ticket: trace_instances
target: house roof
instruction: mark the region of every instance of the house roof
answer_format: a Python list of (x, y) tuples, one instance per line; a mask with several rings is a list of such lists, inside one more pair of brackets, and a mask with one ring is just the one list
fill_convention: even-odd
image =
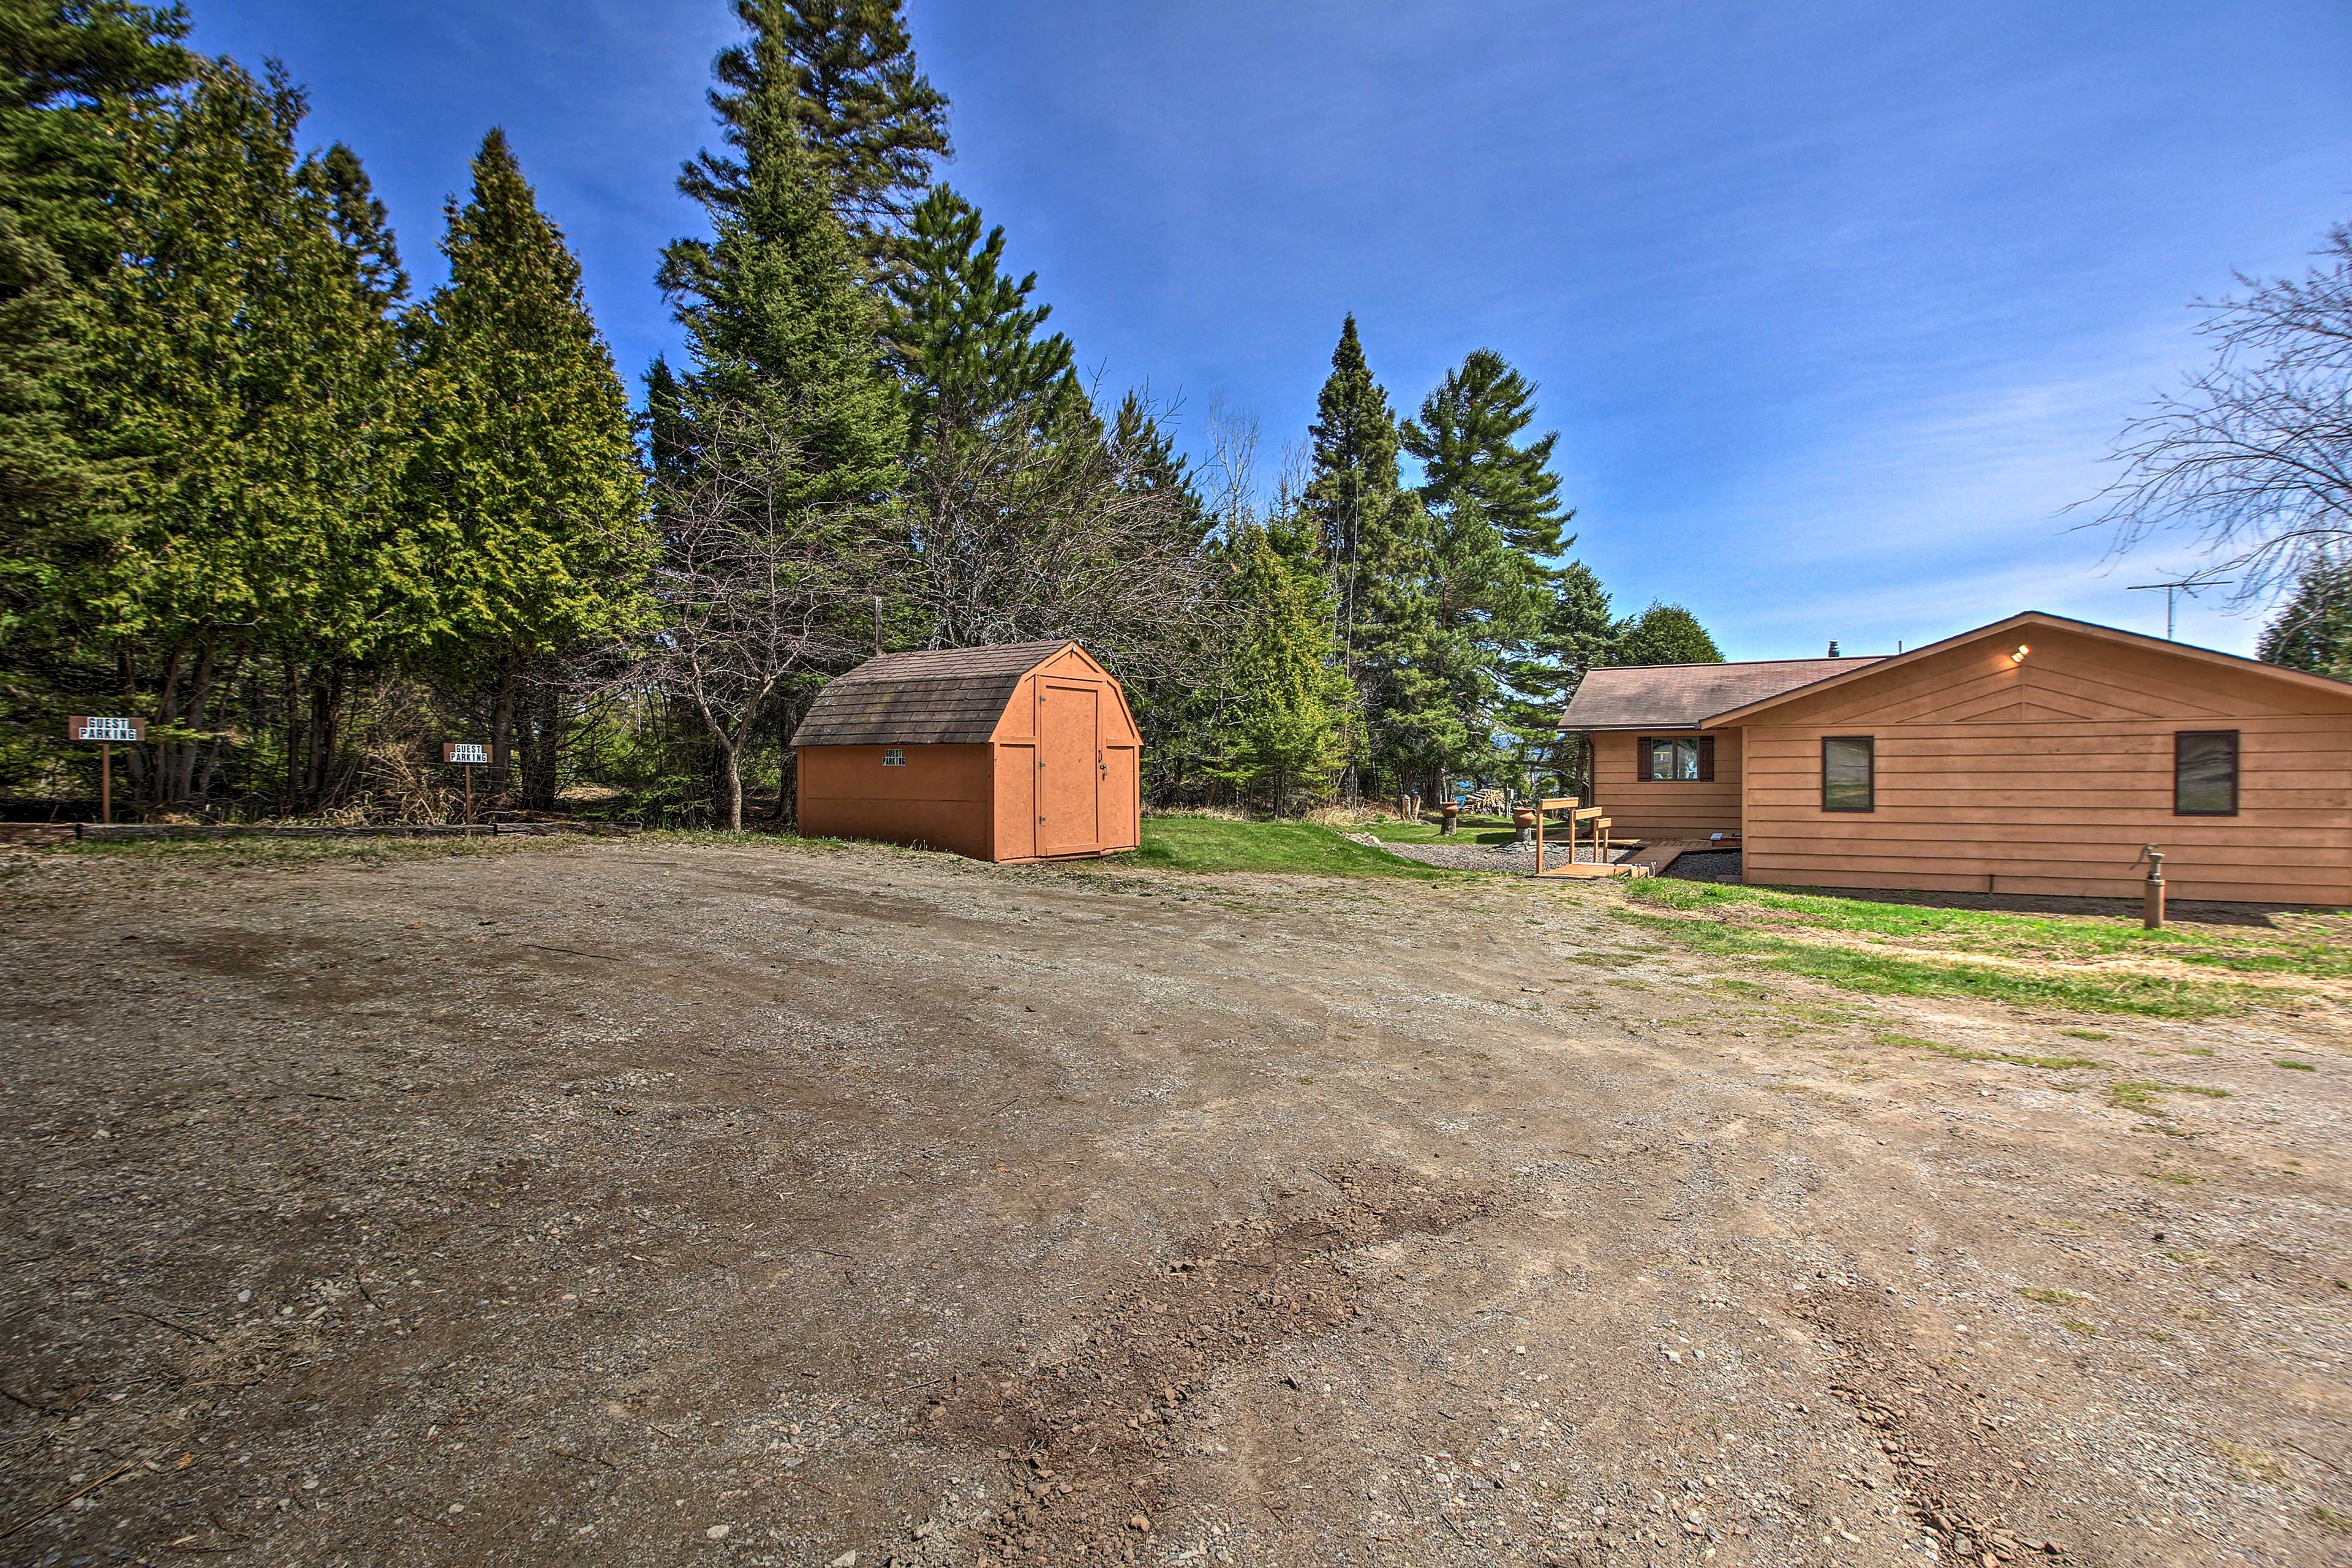
[(793, 738), (793, 746), (882, 744), (977, 743), (990, 740), (1022, 677), (1072, 644), (1067, 638), (1045, 641), (889, 654), (877, 657), (835, 679), (822, 690)]
[[(1980, 638), (2030, 631), (2038, 626), (2063, 630), (2143, 650), (2165, 653), (2196, 662), (2261, 675), (2342, 700), (2352, 700), (2352, 688), (2337, 680), (2195, 646), (2039, 611), (2027, 611), (1900, 654), (1869, 661), (1872, 668), (1885, 668), (1917, 662)], [(1780, 703), (1801, 694), (1794, 688), (1776, 692), (1760, 693), (1734, 708), (1727, 708), (1708, 717), (1709, 726), (1745, 723)], [(1845, 684), (1866, 672), (1862, 669), (1841, 670), (1801, 689), (1807, 698)]]
[(1695, 728), (1713, 716), (1881, 663), (1879, 657), (1600, 668), (1585, 674), (1559, 726), (1565, 731)]

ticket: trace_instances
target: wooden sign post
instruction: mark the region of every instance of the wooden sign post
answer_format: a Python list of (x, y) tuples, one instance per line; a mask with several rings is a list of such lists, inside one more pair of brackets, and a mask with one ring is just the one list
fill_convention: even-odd
[(443, 748), (445, 764), (459, 766), (465, 770), (466, 794), (466, 821), (468, 826), (474, 823), (475, 811), (471, 768), (487, 764), (491, 761), (488, 746), (480, 743), (447, 742)]
[(101, 751), (100, 804), (101, 807), (101, 825), (110, 825), (110, 746), (116, 742), (136, 743), (143, 741), (145, 730), (144, 721), (134, 717), (69, 716), (68, 721), (68, 738), (75, 741), (100, 743)]

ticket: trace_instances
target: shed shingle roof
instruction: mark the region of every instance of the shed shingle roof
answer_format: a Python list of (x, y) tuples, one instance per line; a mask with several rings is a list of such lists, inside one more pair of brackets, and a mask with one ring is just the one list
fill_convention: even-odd
[(793, 746), (820, 745), (975, 743), (988, 741), (1022, 677), (1070, 644), (1065, 639), (954, 649), (925, 650), (880, 656), (835, 679), (821, 692), (793, 738)]
[(1601, 668), (1587, 673), (1563, 714), (1559, 727), (1568, 731), (1640, 728), (1691, 728), (1715, 715), (1878, 662), (1876, 657)]

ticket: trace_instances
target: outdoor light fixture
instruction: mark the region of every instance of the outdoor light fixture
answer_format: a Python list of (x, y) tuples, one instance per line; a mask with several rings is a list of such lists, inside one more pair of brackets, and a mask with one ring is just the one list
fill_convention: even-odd
[(2021, 664), (2026, 658), (2031, 651), (2029, 645), (2020, 644), (2010, 656), (2013, 663)]

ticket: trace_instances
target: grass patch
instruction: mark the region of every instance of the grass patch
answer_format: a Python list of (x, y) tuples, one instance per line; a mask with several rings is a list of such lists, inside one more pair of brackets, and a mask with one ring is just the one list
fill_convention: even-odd
[(2202, 1086), (2164, 1083), (2153, 1080), (2120, 1080), (2109, 1086), (2106, 1101), (2113, 1107), (2153, 1117), (2164, 1117), (2167, 1113), (2158, 1102), (2157, 1096), (2163, 1094), (2190, 1094), (2214, 1099), (2230, 1098), (2230, 1090)]
[(2109, 1032), (2095, 1029), (2081, 1028), (2069, 1028), (2059, 1031), (2064, 1037), (2090, 1041), (2106, 1041), (2113, 1037)]
[[(1612, 913), (1649, 932), (1716, 955), (1744, 957), (1763, 966), (1868, 994), (1965, 998), (2032, 1006), (2200, 1020), (2279, 997), (2246, 987), (2126, 973), (2040, 973), (1906, 955), (1858, 952), (1710, 921), (1656, 916), (1621, 908)], [(1656, 879), (1639, 879), (1624, 884), (1629, 894)], [(1709, 884), (1672, 884), (1704, 889)]]
[(2316, 914), (2294, 917), (2293, 931), (2179, 925), (2151, 931), (2137, 926), (2137, 918), (2013, 913), (1665, 879), (1644, 879), (1624, 884), (1628, 900), (1758, 929), (1796, 935), (1809, 929), (1898, 941), (1908, 945), (2021, 958), (2076, 962), (2121, 957), (2160, 959), (2241, 973), (2352, 979), (2352, 917)]
[(2046, 1305), (2069, 1305), (2081, 1299), (2073, 1293), (2059, 1289), (2021, 1287), (2016, 1289), (2016, 1293), (2025, 1300)]
[(2060, 1327), (2069, 1331), (2084, 1337), (2100, 1337), (2100, 1331), (2097, 1327), (2080, 1319), (2060, 1319)]
[(1963, 1061), (1995, 1061), (2053, 1071), (2106, 1067), (2106, 1063), (2088, 1058), (2043, 1056), (1974, 1049), (1889, 1031), (1881, 1031), (1876, 1037), (1880, 1043), (1906, 1049), (1926, 1050)]
[(2284, 1069), (2310, 1072), (2317, 1071), (2315, 1064), (2289, 1058), (2278, 1058), (2273, 1061), (2273, 1065)]
[(2352, 1519), (2337, 1513), (2322, 1505), (2313, 1505), (2312, 1517), (2315, 1522), (2331, 1531), (2352, 1536)]
[(2246, 1480), (2272, 1484), (2284, 1484), (2290, 1479), (2285, 1465), (2277, 1457), (2255, 1447), (2222, 1439), (2213, 1439), (2214, 1450), (2233, 1466)]
[(1330, 828), (1306, 823), (1235, 821), (1205, 817), (1146, 818), (1140, 849), (1126, 858), (1127, 865), (1197, 872), (1253, 871), (1343, 877), (1370, 877), (1437, 881), (1466, 874), (1409, 861), (1348, 839)]

